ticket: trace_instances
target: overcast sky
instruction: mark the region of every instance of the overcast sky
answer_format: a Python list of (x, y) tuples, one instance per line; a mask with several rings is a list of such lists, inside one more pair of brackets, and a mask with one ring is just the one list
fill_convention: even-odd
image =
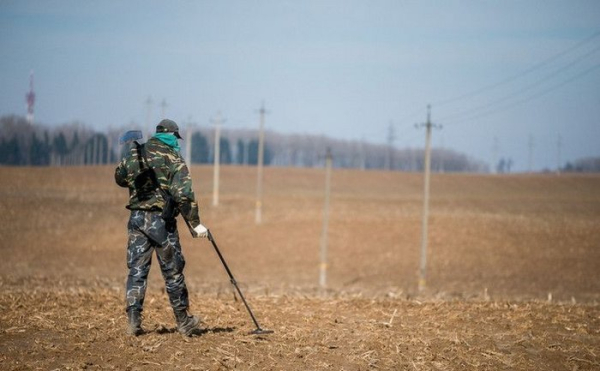
[(58, 1), (0, 0), (0, 115), (26, 113), (25, 99), (31, 70), (35, 71), (35, 121), (53, 125), (78, 120), (99, 130), (109, 125), (146, 124), (148, 107), (145, 101), (151, 96), (153, 125), (160, 119), (162, 100), (167, 101), (166, 114), (184, 128), (190, 119), (200, 126), (209, 126), (219, 110), (231, 128), (258, 128), (260, 103), (264, 101), (267, 109), (266, 127), (277, 132), (320, 134), (336, 138), (386, 143), (390, 123), (394, 123), (396, 148), (424, 146), (424, 131), (413, 126), (426, 120), (426, 105), (432, 104), (432, 121), (444, 126), (433, 133), (433, 145), (451, 148), (490, 163), (496, 138), (498, 157), (512, 157), (517, 171), (529, 169), (529, 142), (532, 137), (533, 169), (557, 168), (560, 135), (562, 163), (587, 156), (600, 156), (600, 1), (503, 1), (326, 1)]

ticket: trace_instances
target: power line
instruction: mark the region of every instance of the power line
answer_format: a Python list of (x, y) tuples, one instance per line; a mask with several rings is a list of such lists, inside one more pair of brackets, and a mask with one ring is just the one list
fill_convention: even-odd
[(541, 85), (547, 81), (564, 72), (595, 53), (600, 49), (600, 45), (582, 56), (559, 68), (555, 71), (538, 80), (533, 83), (528, 85), (516, 92), (510, 93), (494, 101), (468, 110), (444, 117), (442, 120), (447, 121), (451, 121), (466, 115), (467, 116), (474, 114), (477, 111), (488, 108), (511, 99), (518, 95), (526, 92)]
[(436, 106), (442, 106), (467, 98), (477, 95), (488, 90), (491, 90), (520, 78), (529, 74), (547, 65), (565, 55), (575, 50), (591, 41), (600, 35), (600, 31), (597, 31), (585, 39), (575, 45), (560, 52), (538, 63), (526, 70), (500, 81), (458, 96), (433, 103)]
[(523, 100), (518, 103), (524, 103), (542, 96), (552, 91), (557, 89), (586, 75), (599, 68), (600, 68), (600, 64), (596, 64), (598, 65), (593, 66), (566, 80), (558, 84), (556, 84), (547, 89), (543, 91), (528, 97), (524, 100)]
[(469, 116), (467, 116), (461, 119), (462, 123), (471, 120), (491, 115), (499, 111), (509, 109), (513, 107), (530, 101), (538, 98), (562, 87), (590, 73), (599, 68), (600, 68), (600, 64), (597, 64), (568, 79), (557, 84), (553, 85), (545, 90), (541, 91), (529, 96), (524, 99), (500, 106), (496, 108), (476, 114)]

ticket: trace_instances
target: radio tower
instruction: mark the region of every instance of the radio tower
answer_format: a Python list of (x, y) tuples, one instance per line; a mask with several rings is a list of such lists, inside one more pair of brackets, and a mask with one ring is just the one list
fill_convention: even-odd
[(26, 118), (28, 123), (33, 126), (34, 116), (34, 111), (35, 95), (33, 85), (33, 79), (34, 75), (33, 71), (31, 71), (30, 76), (30, 91), (26, 94), (27, 110), (27, 114)]

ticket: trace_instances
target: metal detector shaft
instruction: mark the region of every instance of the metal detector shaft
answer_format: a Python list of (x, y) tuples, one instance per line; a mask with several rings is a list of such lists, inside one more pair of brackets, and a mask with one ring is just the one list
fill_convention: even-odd
[(232, 273), (222, 255), (209, 229), (207, 232), (207, 237), (212, 244), (225, 269), (226, 270), (231, 282), (236, 289), (241, 298), (253, 321), (256, 327), (256, 330), (252, 331), (251, 334), (265, 334), (274, 332), (269, 330), (263, 330), (260, 326), (256, 318), (241, 291)]

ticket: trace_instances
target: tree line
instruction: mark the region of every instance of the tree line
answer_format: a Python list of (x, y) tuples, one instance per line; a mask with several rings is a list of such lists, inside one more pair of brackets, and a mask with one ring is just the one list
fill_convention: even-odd
[(16, 166), (41, 166), (78, 164), (83, 165), (108, 163), (114, 161), (115, 157), (108, 149), (109, 144), (106, 135), (94, 132), (79, 122), (68, 123), (52, 130), (42, 126), (31, 125), (24, 118), (16, 116), (5, 116), (0, 119), (0, 164)]
[(600, 172), (600, 157), (588, 157), (580, 159), (573, 162), (567, 162), (565, 166), (559, 171), (563, 172), (574, 172), (591, 173), (595, 173)]
[[(0, 117), (0, 164), (14, 166), (58, 166), (81, 165), (99, 165), (117, 163), (123, 156), (126, 148), (119, 144), (118, 138), (128, 129), (122, 128), (108, 128), (105, 132), (101, 133), (90, 129), (80, 122), (74, 122), (60, 125), (54, 128), (50, 128), (45, 125), (31, 125), (25, 118), (12, 115)], [(227, 136), (220, 138), (220, 161), (224, 164), (241, 164), (256, 165), (258, 161), (258, 139), (250, 138), (238, 138), (234, 144)], [(214, 140), (202, 130), (198, 130), (192, 135), (191, 142), (190, 161), (195, 164), (206, 164), (214, 162)], [(270, 149), (267, 145), (264, 152), (264, 164), (269, 165), (273, 156)], [(187, 142), (183, 141), (184, 153)], [(130, 129), (136, 129), (135, 125)]]
[[(122, 159), (124, 149), (117, 140), (127, 129), (139, 129), (139, 125), (131, 124), (127, 127), (106, 127), (103, 133), (95, 131), (80, 122), (73, 122), (51, 127), (43, 124), (30, 125), (24, 117), (12, 115), (0, 117), (0, 165), (19, 166), (57, 166), (113, 164)], [(268, 166), (295, 167), (324, 167), (327, 150), (333, 154), (333, 167), (341, 168), (376, 169), (406, 171), (422, 171), (424, 166), (424, 150), (420, 148), (406, 148), (400, 149), (384, 144), (375, 144), (362, 141), (346, 141), (317, 135), (283, 134), (272, 131), (265, 131), (264, 164)], [(240, 129), (222, 130), (220, 141), (220, 164), (253, 165), (258, 164), (258, 130)], [(182, 153), (189, 164), (210, 164), (214, 162), (215, 132), (212, 127), (199, 127), (188, 133), (183, 130)], [(486, 163), (451, 149), (443, 148), (433, 148), (431, 166), (433, 172), (489, 172), (490, 168)], [(600, 158), (585, 158), (565, 165), (561, 172), (600, 172)], [(510, 172), (511, 162), (498, 167), (496, 172)]]

